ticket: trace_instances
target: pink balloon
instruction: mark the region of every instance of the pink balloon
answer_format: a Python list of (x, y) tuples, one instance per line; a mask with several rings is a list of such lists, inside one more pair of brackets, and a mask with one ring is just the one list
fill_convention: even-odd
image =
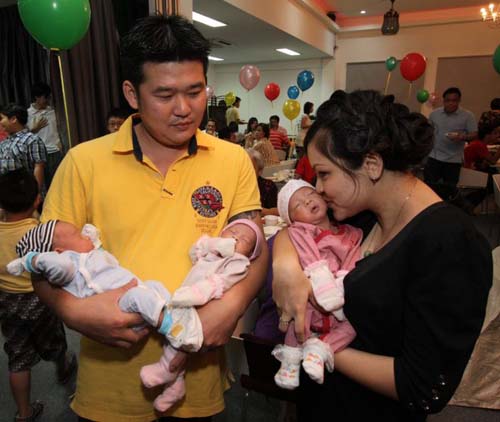
[(243, 65), (239, 73), (239, 77), (240, 83), (245, 89), (250, 90), (256, 87), (259, 82), (260, 78), (260, 70), (256, 66), (250, 65)]
[(206, 87), (206, 93), (207, 99), (209, 99), (214, 96), (214, 88), (212, 86), (208, 85)]

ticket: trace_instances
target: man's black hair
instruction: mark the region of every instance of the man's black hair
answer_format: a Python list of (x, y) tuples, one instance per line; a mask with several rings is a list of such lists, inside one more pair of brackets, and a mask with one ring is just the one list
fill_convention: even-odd
[(108, 113), (106, 119), (106, 123), (112, 117), (117, 117), (125, 119), (127, 119), (131, 113), (131, 111), (124, 108), (112, 108)]
[(462, 95), (462, 94), (459, 88), (455, 87), (450, 87), (443, 92), (443, 96), (441, 97), (445, 98), (447, 95), (452, 94), (457, 94), (460, 99)]
[(32, 99), (34, 100), (38, 97), (45, 96), (47, 99), (51, 94), (51, 89), (49, 85), (43, 82), (37, 82), (32, 86), (31, 91)]
[(498, 111), (500, 111), (500, 98), (495, 98), (491, 101), (490, 106), (491, 110)]
[(0, 208), (2, 208), (6, 211), (12, 213), (17, 213), (27, 211), (32, 208), (39, 193), (38, 184), (33, 174), (24, 169), (13, 170), (0, 176)]
[(26, 108), (14, 103), (10, 103), (0, 108), (0, 113), (8, 117), (9, 118), (16, 117), (19, 123), (24, 126), (27, 123), (28, 117), (27, 109)]
[(208, 56), (210, 49), (209, 41), (186, 19), (177, 15), (164, 16), (159, 15), (155, 16), (149, 16), (139, 21), (124, 37), (121, 41), (120, 55), (123, 78), (130, 81), (137, 88), (142, 83), (144, 78), (143, 65), (148, 62), (153, 63), (196, 61), (201, 62), (206, 76), (208, 66)]

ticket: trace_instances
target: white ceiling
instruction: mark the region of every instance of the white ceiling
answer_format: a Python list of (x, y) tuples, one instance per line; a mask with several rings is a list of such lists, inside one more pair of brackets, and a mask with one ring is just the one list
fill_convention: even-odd
[[(193, 10), (204, 15), (214, 18), (227, 24), (227, 27), (212, 28), (196, 22), (193, 23), (207, 39), (215, 41), (211, 54), (226, 59), (222, 62), (212, 62), (213, 64), (246, 63), (253, 63), (261, 61), (274, 61), (287, 59), (291, 57), (275, 51), (276, 48), (289, 48), (302, 54), (294, 58), (300, 60), (313, 58), (326, 57), (325, 53), (284, 32), (269, 24), (260, 20), (229, 4), (222, 0), (193, 0)], [(221, 40), (230, 44), (221, 46)]]
[[(341, 13), (346, 16), (360, 16), (360, 10), (366, 10), (366, 16), (379, 15), (383, 14), (390, 9), (391, 4), (391, 0), (314, 0), (314, 3), (326, 11), (330, 10)], [(489, 4), (492, 0), (395, 0), (394, 7), (399, 13), (442, 9), (477, 6), (479, 8)]]

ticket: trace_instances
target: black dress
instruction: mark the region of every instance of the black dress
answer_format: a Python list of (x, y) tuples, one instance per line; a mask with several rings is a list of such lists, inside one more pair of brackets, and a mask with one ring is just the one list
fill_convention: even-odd
[(345, 279), (345, 313), (358, 335), (350, 347), (375, 354), (394, 357), (395, 378), (399, 401), (395, 401), (370, 390), (335, 371), (327, 376), (323, 386), (314, 383), (302, 371), (299, 395), (298, 415), (300, 421), (399, 421), (425, 421), (427, 414), (440, 411), (448, 402), (458, 385), (482, 326), (488, 294), (492, 281), (492, 261), (490, 249), (485, 239), (477, 232), (468, 216), (458, 209), (442, 202), (428, 207), (412, 220), (398, 235), (375, 254), (361, 260)]

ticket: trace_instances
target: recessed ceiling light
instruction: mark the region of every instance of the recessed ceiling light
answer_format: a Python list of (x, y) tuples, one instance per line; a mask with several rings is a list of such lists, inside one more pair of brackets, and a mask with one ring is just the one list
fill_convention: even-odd
[(362, 10), (361, 9), (360, 14), (366, 14), (366, 10)]
[(292, 56), (297, 56), (301, 54), (297, 52), (289, 49), (287, 48), (279, 48), (275, 50), (277, 51), (284, 54)]
[(225, 61), (223, 60), (225, 59), (221, 58), (214, 56), (208, 56), (208, 59), (212, 61)]
[(192, 14), (192, 18), (193, 20), (204, 24), (211, 27), (221, 27), (226, 26), (228, 25), (224, 23), (211, 18), (198, 13), (193, 11)]

